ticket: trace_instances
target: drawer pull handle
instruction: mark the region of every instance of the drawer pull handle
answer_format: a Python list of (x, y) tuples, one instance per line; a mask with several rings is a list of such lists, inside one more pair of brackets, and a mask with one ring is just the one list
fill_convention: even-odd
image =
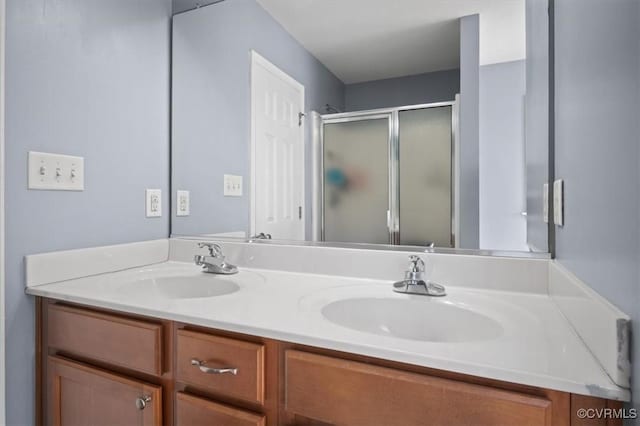
[(199, 368), (201, 372), (208, 374), (230, 374), (237, 375), (239, 369), (227, 367), (225, 368), (218, 368), (206, 367), (206, 362), (193, 358), (195, 359), (191, 359), (191, 365), (196, 366)]
[(144, 410), (149, 402), (151, 402), (152, 398), (148, 395), (143, 395), (145, 396), (137, 397), (135, 403), (138, 410)]

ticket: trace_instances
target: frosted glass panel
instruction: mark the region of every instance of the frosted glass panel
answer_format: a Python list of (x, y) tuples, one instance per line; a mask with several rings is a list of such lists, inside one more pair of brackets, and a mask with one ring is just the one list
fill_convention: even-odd
[(385, 244), (389, 242), (389, 232), (387, 228), (389, 155), (389, 121), (385, 118), (326, 124), (324, 126), (324, 240), (329, 241)]
[(433, 242), (438, 247), (451, 247), (452, 163), (452, 147), (451, 106), (399, 112), (399, 135), (400, 227), (400, 245), (426, 245)]

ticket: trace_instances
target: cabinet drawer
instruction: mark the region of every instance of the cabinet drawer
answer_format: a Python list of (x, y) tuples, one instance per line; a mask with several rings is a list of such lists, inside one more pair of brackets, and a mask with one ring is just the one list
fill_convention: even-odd
[(49, 304), (48, 309), (47, 329), (49, 346), (56, 349), (107, 363), (155, 375), (162, 375), (162, 325), (141, 320), (136, 320), (74, 307), (54, 304)]
[[(264, 345), (253, 343), (196, 332), (184, 330), (177, 330), (177, 361), (176, 376), (178, 381), (207, 389), (214, 392), (254, 403), (262, 404), (264, 400)], [(216, 373), (213, 369), (230, 368), (237, 369), (235, 375), (230, 373)], [(193, 365), (200, 361), (202, 365)]]
[(131, 379), (79, 363), (53, 356), (48, 356), (48, 371), (47, 413), (46, 424), (51, 426), (72, 425), (105, 425), (158, 426), (162, 425), (162, 387)]
[(180, 392), (176, 394), (176, 426), (207, 426), (214, 425), (237, 426), (265, 426), (265, 416), (234, 408)]
[(369, 426), (399, 424), (404, 426), (423, 425), (516, 425), (551, 425), (552, 403), (548, 399), (490, 387), (434, 377), (297, 351), (287, 350), (285, 356), (285, 405), (287, 412), (336, 425), (365, 425)]

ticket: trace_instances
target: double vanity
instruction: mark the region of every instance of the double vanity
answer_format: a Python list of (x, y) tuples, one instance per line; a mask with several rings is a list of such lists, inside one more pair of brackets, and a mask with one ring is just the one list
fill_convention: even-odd
[[(612, 423), (585, 423), (575, 415), (578, 407), (619, 408), (630, 392), (612, 379), (606, 360), (596, 355), (616, 348), (589, 348), (551, 293), (558, 283), (550, 283), (550, 260), (277, 245), (266, 243), (221, 242), (226, 258), (199, 246), (196, 240), (172, 239), (118, 246), (27, 256), (27, 293), (37, 296), (39, 424), (72, 424), (74, 418), (96, 418), (97, 424), (348, 425), (421, 425), (425, 424), (546, 425), (606, 424)], [(420, 275), (417, 254), (434, 280), (445, 286), (446, 296), (434, 297), (396, 291), (406, 269), (407, 279)], [(602, 331), (626, 317), (608, 305), (590, 310)], [(604, 303), (574, 289), (571, 298), (577, 303)], [(228, 273), (211, 273), (215, 263)]]

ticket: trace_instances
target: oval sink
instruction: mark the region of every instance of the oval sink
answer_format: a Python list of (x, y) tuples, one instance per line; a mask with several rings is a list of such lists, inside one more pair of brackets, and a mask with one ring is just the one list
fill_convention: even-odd
[(214, 297), (236, 292), (240, 289), (239, 285), (230, 279), (210, 275), (200, 274), (202, 275), (180, 276), (172, 276), (148, 278), (130, 282), (120, 288), (120, 289), (133, 295), (159, 296), (171, 299), (186, 299)]
[(487, 316), (456, 305), (449, 301), (444, 301), (427, 298), (396, 299), (390, 298), (353, 298), (332, 302), (322, 308), (322, 313), (325, 318), (338, 325), (363, 332), (405, 339), (432, 342), (468, 342), (495, 339), (503, 334), (503, 328), (498, 322)]

